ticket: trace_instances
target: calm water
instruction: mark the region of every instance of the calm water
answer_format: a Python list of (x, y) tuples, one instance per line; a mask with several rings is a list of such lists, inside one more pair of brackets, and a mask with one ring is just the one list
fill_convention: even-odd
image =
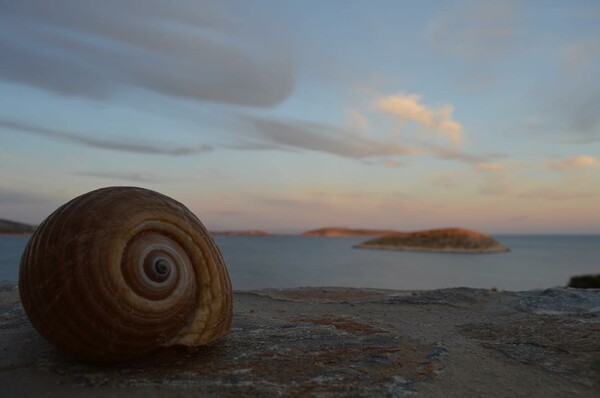
[[(226, 261), (235, 290), (268, 287), (336, 286), (366, 287), (400, 289), (429, 289), (460, 286), (486, 288), (494, 287), (505, 290), (523, 290), (565, 285), (573, 274), (600, 273), (600, 236), (500, 236), (496, 239), (512, 248), (510, 253), (479, 255), (399, 252), (351, 249), (353, 245), (366, 239), (360, 238), (329, 238), (282, 236), (260, 237), (232, 236), (221, 236), (216, 239)], [(0, 280), (17, 280), (20, 255), (29, 237), (0, 237)]]

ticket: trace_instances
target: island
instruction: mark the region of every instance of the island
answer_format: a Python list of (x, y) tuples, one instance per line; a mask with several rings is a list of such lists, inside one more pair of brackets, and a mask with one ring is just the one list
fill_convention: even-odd
[(32, 225), (17, 222), (4, 219), (0, 219), (0, 235), (26, 235), (30, 234), (34, 232), (36, 227)]
[(364, 242), (354, 246), (355, 248), (411, 251), (462, 253), (486, 253), (505, 252), (510, 251), (508, 247), (501, 244), (490, 236), (486, 234), (463, 228), (444, 228), (430, 230), (411, 232), (397, 233), (384, 236)]
[(238, 231), (211, 231), (210, 233), (214, 236), (267, 236), (269, 235), (267, 231), (261, 230), (242, 230)]
[(355, 229), (339, 227), (325, 227), (327, 228), (322, 228), (305, 232), (300, 235), (305, 236), (330, 237), (350, 237), (373, 236), (382, 236), (386, 235), (395, 234), (399, 231), (391, 230), (363, 229)]

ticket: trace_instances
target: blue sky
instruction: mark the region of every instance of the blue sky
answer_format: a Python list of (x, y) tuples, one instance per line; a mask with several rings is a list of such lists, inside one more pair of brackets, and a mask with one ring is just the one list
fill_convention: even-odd
[(276, 232), (290, 232), (329, 225), (402, 229), (460, 226), (491, 232), (600, 232), (600, 78), (600, 5), (592, 1), (477, 1), (455, 2), (356, 1), (115, 1), (20, 1), (0, 4), (0, 217), (38, 223), (62, 203), (91, 189), (111, 185), (135, 185), (157, 190), (184, 202), (212, 229), (261, 228)]

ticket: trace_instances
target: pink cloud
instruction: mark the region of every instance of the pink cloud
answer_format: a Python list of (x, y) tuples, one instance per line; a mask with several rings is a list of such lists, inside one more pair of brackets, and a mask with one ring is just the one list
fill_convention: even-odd
[(462, 140), (462, 125), (453, 119), (453, 114), (454, 108), (450, 105), (445, 105), (438, 109), (432, 109), (420, 103), (421, 95), (400, 93), (379, 98), (376, 102), (376, 108), (383, 112), (395, 116), (403, 124), (409, 122), (413, 122), (419, 125), (425, 129), (436, 133), (444, 137), (454, 144), (459, 144)]

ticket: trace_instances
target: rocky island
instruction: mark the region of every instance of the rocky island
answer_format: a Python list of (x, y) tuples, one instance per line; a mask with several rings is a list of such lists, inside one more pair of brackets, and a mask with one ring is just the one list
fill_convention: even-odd
[(393, 234), (399, 231), (389, 230), (365, 229), (356, 229), (337, 227), (325, 227), (327, 228), (322, 228), (305, 232), (300, 235), (305, 236), (332, 237), (350, 237), (373, 236), (380, 236)]
[(445, 228), (431, 230), (400, 233), (396, 233), (384, 236), (364, 242), (355, 246), (356, 248), (410, 251), (442, 252), (461, 253), (485, 253), (504, 252), (509, 251), (509, 248), (501, 244), (491, 237), (489, 235), (463, 228)]
[(35, 226), (17, 222), (4, 219), (0, 219), (0, 235), (19, 235), (30, 234), (34, 232), (36, 227)]

